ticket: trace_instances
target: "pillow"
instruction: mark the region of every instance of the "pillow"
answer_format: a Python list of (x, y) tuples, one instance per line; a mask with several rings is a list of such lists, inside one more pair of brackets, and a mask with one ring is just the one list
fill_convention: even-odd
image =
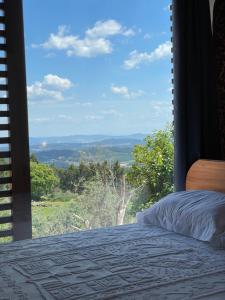
[(202, 241), (211, 241), (215, 240), (215, 237), (225, 232), (225, 194), (217, 192), (201, 190), (197, 190), (195, 191), (185, 191), (172, 193), (163, 198), (152, 206), (142, 212), (137, 213), (137, 222), (143, 224), (150, 224), (158, 226), (174, 232), (189, 236)]

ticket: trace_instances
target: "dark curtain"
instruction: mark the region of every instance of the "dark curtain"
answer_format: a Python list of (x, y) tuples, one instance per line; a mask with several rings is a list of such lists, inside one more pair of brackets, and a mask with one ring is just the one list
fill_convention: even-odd
[(215, 49), (216, 67), (216, 85), (217, 89), (218, 107), (219, 130), (220, 142), (220, 146), (221, 156), (224, 161), (225, 159), (225, 0), (216, 0), (214, 7), (214, 16), (213, 20), (214, 28), (214, 32), (213, 36)]
[(214, 73), (212, 34), (210, 16), (209, 2), (205, 0), (173, 0), (173, 34), (174, 74), (174, 111), (175, 165), (174, 175), (175, 191), (185, 190), (185, 181), (187, 172), (193, 162), (201, 158), (219, 159), (217, 114), (216, 109), (217, 105)]

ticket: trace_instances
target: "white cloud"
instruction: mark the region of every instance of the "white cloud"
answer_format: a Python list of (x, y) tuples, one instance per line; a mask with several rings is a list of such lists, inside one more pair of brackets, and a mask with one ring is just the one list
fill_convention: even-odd
[(144, 39), (147, 40), (148, 40), (152, 38), (152, 35), (148, 33), (147, 32), (144, 36)]
[(87, 30), (86, 32), (86, 36), (93, 39), (101, 37), (105, 38), (110, 36), (117, 35), (131, 36), (135, 35), (135, 33), (133, 29), (127, 29), (120, 24), (120, 23), (115, 20), (111, 19), (112, 20), (102, 21), (97, 21), (94, 26), (93, 28)]
[(114, 94), (117, 94), (125, 96), (129, 94), (128, 89), (126, 86), (119, 86), (121, 87), (117, 86), (113, 86), (112, 85), (111, 90)]
[(42, 97), (46, 99), (47, 98), (58, 100), (63, 100), (63, 96), (61, 92), (59, 91), (51, 90), (47, 90), (49, 89), (44, 88), (42, 82), (36, 82), (30, 86), (27, 87), (28, 97), (30, 99), (36, 98), (40, 98)]
[(73, 35), (70, 32), (70, 28), (66, 26), (59, 26), (57, 34), (51, 33), (47, 41), (40, 45), (31, 45), (34, 47), (41, 47), (46, 49), (50, 49), (65, 50), (68, 57), (69, 56), (90, 57), (94, 57), (98, 55), (109, 54), (113, 51), (113, 47), (111, 41), (108, 39), (112, 36), (118, 35), (129, 36), (133, 36), (135, 33), (133, 29), (128, 29), (115, 20), (100, 21), (96, 22), (92, 28), (87, 29), (84, 35), (84, 38), (80, 38), (79, 36)]
[(104, 119), (104, 117), (99, 115), (86, 115), (85, 118), (87, 120), (93, 121), (100, 120)]
[(31, 121), (29, 122), (33, 123), (37, 123), (38, 124), (43, 123), (47, 123), (53, 120), (53, 118), (34, 118), (29, 120)]
[(171, 49), (172, 45), (171, 42), (168, 41), (158, 46), (156, 49), (149, 53), (147, 52), (139, 52), (136, 50), (132, 51), (129, 55), (129, 57), (128, 59), (124, 61), (124, 68), (128, 70), (139, 67), (140, 64), (146, 63), (150, 63), (154, 61), (162, 59), (166, 57), (170, 57), (171, 55)]
[(111, 88), (111, 92), (115, 94), (120, 95), (124, 97), (129, 99), (134, 98), (140, 97), (140, 96), (144, 95), (144, 91), (140, 90), (139, 90), (135, 92), (129, 90), (128, 87), (124, 86), (118, 86), (112, 85)]
[(158, 117), (162, 114), (167, 116), (169, 116), (164, 119), (168, 119), (172, 118), (172, 111), (173, 107), (170, 101), (152, 101), (150, 104), (152, 111), (156, 117)]
[(57, 55), (55, 53), (51, 52), (47, 53), (44, 57), (47, 59), (50, 59), (55, 57)]
[(64, 100), (64, 96), (62, 92), (63, 91), (68, 89), (72, 87), (72, 83), (69, 79), (65, 78), (62, 78), (56, 75), (50, 74), (46, 75), (45, 75), (42, 81), (37, 81), (33, 84), (27, 87), (28, 98), (29, 100), (38, 99), (45, 101), (52, 101), (52, 100), (56, 101), (60, 101)]
[(44, 76), (43, 85), (50, 86), (61, 90), (65, 90), (70, 88), (72, 87), (72, 83), (69, 79), (65, 78), (62, 78), (56, 75), (50, 74)]
[(132, 29), (128, 29), (124, 31), (123, 34), (123, 35), (127, 37), (134, 36), (135, 35), (135, 31)]
[(97, 55), (110, 54), (113, 50), (112, 43), (108, 40), (103, 38), (94, 39), (90, 39), (86, 38), (82, 40), (77, 40), (74, 44), (72, 48), (67, 50), (67, 56), (72, 57), (70, 56), (88, 57), (86, 58), (94, 57), (99, 56)]
[(59, 115), (58, 116), (59, 119), (68, 120), (73, 120), (73, 117), (69, 115), (61, 114)]
[(124, 116), (123, 115), (123, 114), (114, 109), (108, 109), (110, 110), (105, 110), (101, 111), (101, 114), (109, 116), (120, 117)]
[(76, 102), (73, 104), (79, 106), (84, 107), (90, 107), (94, 104), (91, 102)]
[(167, 91), (170, 93), (172, 93), (173, 89), (173, 86), (170, 86)]
[(163, 10), (166, 11), (170, 12), (171, 11), (170, 8), (171, 4), (167, 4), (169, 5), (163, 7)]

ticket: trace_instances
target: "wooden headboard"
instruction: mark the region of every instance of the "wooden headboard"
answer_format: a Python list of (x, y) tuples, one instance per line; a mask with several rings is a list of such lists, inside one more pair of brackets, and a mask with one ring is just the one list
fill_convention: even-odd
[(207, 160), (197, 160), (191, 167), (188, 172), (186, 179), (186, 190), (209, 190), (221, 192), (225, 193), (225, 161)]

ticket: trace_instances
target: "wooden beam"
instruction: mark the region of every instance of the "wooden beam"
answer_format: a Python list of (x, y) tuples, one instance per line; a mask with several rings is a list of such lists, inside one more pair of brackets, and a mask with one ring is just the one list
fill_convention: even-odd
[(7, 59), (8, 85), (7, 87), (8, 91), (10, 118), (11, 153), (12, 177), (12, 205), (13, 227), (13, 241), (32, 238), (31, 213), (30, 173), (29, 156), (28, 131), (28, 123), (27, 102), (26, 83), (25, 60), (24, 39), (23, 16), (22, 0), (17, 0), (15, 1), (5, 1), (4, 10), (5, 8), (5, 18), (1, 20), (5, 22), (6, 34), (6, 51)]

